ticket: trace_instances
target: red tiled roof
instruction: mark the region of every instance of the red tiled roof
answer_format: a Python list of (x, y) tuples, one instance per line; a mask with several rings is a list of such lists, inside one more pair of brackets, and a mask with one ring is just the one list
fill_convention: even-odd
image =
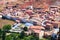
[(36, 33), (40, 33), (41, 30), (37, 30), (33, 29), (33, 32)]
[(32, 4), (32, 2), (26, 2), (20, 6), (22, 7), (20, 8), (25, 8)]
[(46, 29), (44, 27), (40, 26), (31, 26), (30, 29), (37, 29), (35, 30)]

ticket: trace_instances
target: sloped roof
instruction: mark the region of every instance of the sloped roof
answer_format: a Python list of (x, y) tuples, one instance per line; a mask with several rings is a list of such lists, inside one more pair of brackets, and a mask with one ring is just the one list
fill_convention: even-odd
[(44, 27), (40, 26), (31, 26), (30, 29), (34, 29), (38, 30), (45, 29)]

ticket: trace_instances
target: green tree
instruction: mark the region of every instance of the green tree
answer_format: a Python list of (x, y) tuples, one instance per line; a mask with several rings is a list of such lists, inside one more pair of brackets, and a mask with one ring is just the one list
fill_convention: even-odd
[(34, 37), (32, 35), (28, 35), (30, 36), (24, 37), (24, 40), (30, 40)]
[(6, 35), (6, 31), (9, 31), (11, 29), (11, 25), (4, 25), (2, 29), (2, 40), (5, 40)]
[(17, 36), (21, 35), (18, 33), (11, 33), (11, 34), (6, 36), (6, 40), (19, 40), (21, 39)]
[(2, 36), (2, 40), (5, 40), (6, 34), (5, 30), (4, 32), (3, 30)]
[(24, 31), (28, 31), (28, 28), (26, 27), (24, 27)]
[(2, 30), (0, 28), (0, 39), (2, 36)]
[(2, 33), (2, 32), (1, 28), (0, 31), (0, 37)]
[(11, 29), (11, 25), (9, 23), (8, 25), (4, 25), (3, 27), (3, 31), (9, 31)]
[(25, 37), (25, 34), (23, 30), (20, 34), (20, 36), (19, 36), (21, 39)]
[(9, 34), (8, 36), (6, 36), (5, 40), (12, 40), (12, 38)]

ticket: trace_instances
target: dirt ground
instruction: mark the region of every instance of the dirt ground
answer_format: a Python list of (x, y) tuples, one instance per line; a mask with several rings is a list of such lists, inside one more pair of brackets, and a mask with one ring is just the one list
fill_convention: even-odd
[(0, 19), (0, 27), (1, 29), (4, 25), (8, 24), (13, 25), (15, 23), (13, 21), (9, 20)]

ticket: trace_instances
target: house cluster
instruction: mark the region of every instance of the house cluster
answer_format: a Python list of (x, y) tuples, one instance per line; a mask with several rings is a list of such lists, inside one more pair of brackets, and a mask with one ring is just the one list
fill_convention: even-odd
[[(16, 29), (20, 27), (21, 29), (19, 29), (19, 31), (24, 30), (22, 28), (27, 27), (28, 29), (27, 33), (26, 31), (27, 34), (34, 33), (34, 34), (39, 36), (39, 38), (42, 38), (44, 36), (53, 36), (51, 35), (55, 36), (53, 34), (57, 35), (58, 31), (59, 31), (60, 23), (60, 8), (56, 6), (52, 6), (48, 8), (50, 9), (48, 11), (44, 11), (44, 8), (33, 8), (33, 6), (30, 6), (26, 8), (22, 9), (18, 8), (18, 4), (14, 6), (9, 6), (4, 8), (4, 10), (0, 12), (0, 16), (1, 14), (2, 16), (1, 15), (2, 19), (6, 19), (15, 21), (16, 22), (13, 27), (12, 29), (15, 29), (16, 27)], [(25, 26), (23, 26), (19, 25), (21, 24)], [(17, 31), (18, 31), (18, 30), (17, 29)]]

